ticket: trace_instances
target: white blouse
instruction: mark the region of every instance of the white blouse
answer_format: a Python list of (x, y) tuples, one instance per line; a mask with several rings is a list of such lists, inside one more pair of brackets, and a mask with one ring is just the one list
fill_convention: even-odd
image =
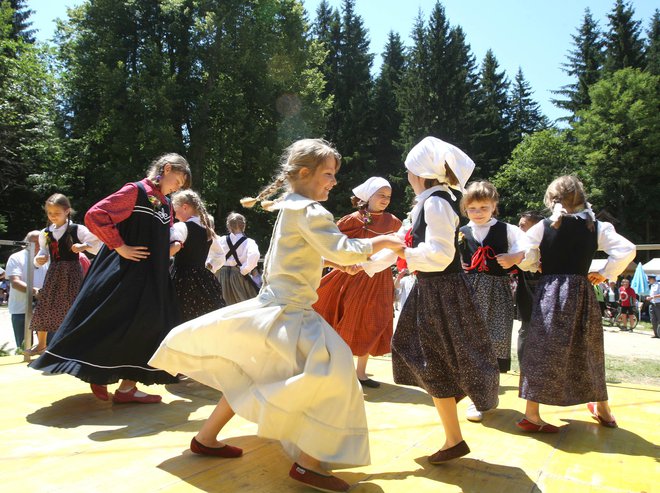
[[(437, 191), (448, 191), (448, 186), (438, 185), (425, 190), (416, 197), (416, 203), (411, 214), (411, 223), (414, 224), (423, 209), (426, 222), (425, 241), (412, 248), (405, 248), (405, 257), (410, 271), (418, 271), (427, 272), (442, 271), (453, 261), (455, 253), (454, 241), (456, 228), (459, 224), (459, 217), (446, 200), (431, 195)], [(387, 248), (370, 257), (370, 261), (362, 264), (365, 272), (371, 276), (383, 269), (383, 265), (390, 266), (396, 259), (396, 254)], [(410, 225), (402, 226), (396, 235), (404, 239)]]
[[(237, 264), (233, 255), (226, 259), (226, 255), (229, 251), (227, 240), (225, 235), (216, 237), (212, 245), (207, 258), (207, 264), (211, 265), (211, 269), (214, 273), (223, 266), (236, 266)], [(253, 239), (249, 238), (238, 247), (236, 252), (241, 263), (240, 271), (242, 275), (247, 275), (257, 266), (260, 258), (260, 252), (257, 244)], [(236, 235), (230, 232), (229, 237), (234, 246), (241, 237), (245, 236), (243, 233)]]
[[(527, 235), (517, 226), (506, 223), (507, 230), (507, 253), (517, 253), (524, 252), (525, 256), (522, 262), (516, 265), (522, 269), (527, 271), (533, 265), (537, 264), (538, 259), (535, 253), (529, 254), (530, 250), (530, 244)], [(497, 218), (492, 218), (483, 225), (478, 225), (471, 221), (466, 225), (470, 228), (475, 239), (478, 243), (482, 244), (489, 232), (491, 227), (497, 223)]]
[[(88, 245), (89, 249), (85, 251), (95, 255), (96, 255), (100, 249), (103, 243), (85, 226), (81, 224), (77, 224), (77, 232), (78, 240), (82, 243)], [(41, 231), (38, 239), (39, 243), (39, 251), (36, 256), (43, 255), (49, 257), (49, 252), (46, 239), (46, 229)], [(52, 223), (49, 228), (52, 233), (54, 238), (59, 241), (66, 231), (69, 225), (74, 223), (66, 222), (61, 226), (57, 227)], [(34, 266), (37, 266), (36, 261)]]
[[(598, 272), (606, 278), (613, 280), (622, 272), (634, 258), (636, 253), (636, 249), (634, 244), (616, 232), (612, 224), (607, 222), (597, 221), (597, 237), (598, 249), (604, 251), (608, 254), (607, 262), (604, 268)], [(528, 230), (526, 234), (530, 243), (530, 248), (538, 252), (544, 235), (544, 223), (541, 221)], [(538, 270), (539, 263), (538, 261), (527, 270)], [(586, 213), (579, 213), (578, 216), (585, 218), (587, 217)], [(538, 256), (540, 261), (540, 252)]]

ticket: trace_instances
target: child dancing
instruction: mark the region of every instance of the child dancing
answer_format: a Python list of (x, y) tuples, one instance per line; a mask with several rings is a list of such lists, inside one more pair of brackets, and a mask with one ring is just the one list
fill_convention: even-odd
[[(318, 293), (319, 299), (313, 307), (339, 334), (349, 346), (357, 359), (357, 377), (363, 387), (378, 388), (380, 383), (369, 378), (365, 372), (369, 356), (378, 356), (390, 353), (393, 328), (394, 284), (389, 263), (383, 263), (377, 272), (351, 271), (339, 266), (322, 278)], [(340, 219), (336, 225), (342, 232), (351, 238), (372, 238), (379, 235), (396, 233), (401, 225), (401, 221), (385, 210), (390, 203), (392, 190), (388, 181), (380, 177), (371, 177), (364, 183), (353, 189), (352, 202), (359, 210)]]
[[(371, 239), (350, 239), (338, 230), (331, 214), (321, 206), (336, 183), (335, 175), (340, 165), (340, 155), (325, 140), (305, 139), (294, 143), (284, 153), (278, 177), (254, 199), (244, 199), (244, 205), (249, 206), (260, 200), (264, 208), (279, 210), (265, 264), (264, 283), (257, 297), (210, 313), (173, 329), (149, 363), (173, 374), (181, 373), (222, 391), (223, 397), (191, 443), (191, 450), (199, 454), (230, 458), (241, 456), (242, 449), (218, 441), (217, 435), (235, 413), (258, 424), (258, 436), (279, 440), (294, 462), (289, 472), (290, 478), (324, 491), (348, 491), (349, 484), (325, 470), (340, 465), (363, 465), (369, 463), (369, 448), (362, 390), (355, 377), (351, 351), (338, 334), (312, 309), (325, 258), (341, 266), (364, 262), (370, 254), (384, 248), (402, 247), (402, 242), (394, 236), (382, 236)], [(274, 203), (266, 199), (285, 186), (290, 192)]]
[[(563, 176), (554, 180), (547, 189), (544, 202), (553, 213), (551, 217), (538, 223), (527, 232), (532, 248), (539, 253), (542, 272), (535, 292), (530, 324), (521, 363), (520, 396), (527, 401), (525, 415), (517, 424), (525, 432), (557, 433), (559, 428), (543, 421), (540, 415), (540, 404), (567, 406), (586, 403), (589, 411), (600, 424), (607, 427), (618, 427), (609, 407), (605, 377), (602, 318), (592, 285), (618, 276), (635, 256), (634, 244), (617, 234), (610, 223), (596, 221), (585, 194), (582, 183), (574, 176)], [(589, 272), (591, 261), (598, 248), (609, 254), (607, 265), (599, 272)]]
[(462, 188), (475, 167), (473, 161), (458, 148), (434, 137), (426, 137), (410, 151), (405, 161), (409, 182), (416, 194), (416, 203), (412, 212), (412, 229), (409, 235), (410, 243), (401, 254), (405, 257), (409, 270), (416, 273), (417, 280), (401, 312), (392, 343), (392, 357), (394, 381), (399, 384), (420, 386), (430, 394), (440, 417), (445, 433), (445, 442), (439, 450), (427, 459), (433, 464), (441, 464), (468, 454), (471, 450), (463, 439), (458, 419), (456, 402), (468, 395), (479, 409), (487, 410), (497, 405), (499, 375), (497, 363), (487, 329), (478, 312), (472, 290), (462, 269), (458, 247), (459, 207)]

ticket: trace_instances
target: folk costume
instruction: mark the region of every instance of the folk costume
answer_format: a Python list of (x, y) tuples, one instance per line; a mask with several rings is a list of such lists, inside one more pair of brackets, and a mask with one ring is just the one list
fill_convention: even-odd
[(499, 375), (495, 355), (484, 323), (478, 313), (472, 290), (462, 269), (458, 247), (459, 207), (461, 191), (446, 185), (445, 163), (451, 168), (463, 188), (474, 167), (472, 160), (459, 149), (436, 138), (426, 137), (408, 153), (405, 165), (409, 171), (419, 177), (439, 180), (441, 184), (427, 189), (418, 195), (412, 213), (411, 246), (405, 249), (405, 256), (409, 271), (416, 273), (417, 280), (401, 312), (392, 343), (392, 357), (394, 381), (399, 384), (420, 386), (435, 398), (462, 398), (468, 395), (479, 409), (486, 410), (497, 406)]
[[(349, 346), (353, 354), (357, 356), (369, 355), (378, 356), (389, 353), (393, 329), (394, 284), (391, 271), (388, 264), (383, 264), (381, 270), (370, 275), (363, 271), (350, 275), (337, 269), (333, 270), (322, 278), (318, 293), (319, 298), (313, 307), (338, 333)], [(359, 210), (340, 219), (337, 224), (339, 230), (350, 238), (372, 238), (380, 235), (396, 233), (401, 226), (401, 221), (389, 212), (372, 213), (365, 210)], [(372, 177), (364, 185), (370, 185), (362, 189), (358, 187), (352, 191), (366, 203), (373, 194), (382, 187), (391, 187), (385, 179)]]
[(209, 238), (206, 228), (201, 224), (198, 216), (194, 216), (184, 222), (178, 222), (173, 226), (170, 241), (181, 241), (182, 249), (176, 254), (171, 272), (176, 292), (182, 322), (190, 320), (225, 306), (220, 283), (216, 277), (206, 266), (206, 261), (211, 247), (214, 243), (213, 238)]
[(504, 269), (497, 263), (496, 255), (504, 253), (526, 251), (528, 247), (526, 236), (518, 227), (491, 218), (485, 225), (478, 225), (471, 221), (467, 225), (460, 228), (459, 239), (459, 248), (463, 264), (467, 265), (468, 280), (473, 288), (478, 309), (488, 329), (490, 338), (497, 358), (500, 372), (508, 372), (511, 367), (511, 341), (515, 311), (510, 278), (510, 273), (516, 268)]
[(79, 292), (83, 281), (83, 272), (79, 259), (79, 253), (74, 253), (70, 248), (77, 243), (85, 243), (90, 246), (89, 253), (96, 254), (101, 246), (101, 241), (83, 225), (75, 224), (68, 220), (64, 225), (57, 227), (53, 224), (42, 230), (39, 236), (39, 243), (40, 249), (37, 255), (49, 255), (50, 262), (33, 316), (30, 323), (30, 331), (44, 331), (52, 334), (57, 331)]
[[(100, 201), (89, 210), (85, 218), (89, 229), (105, 243), (93, 263), (83, 283), (80, 293), (46, 352), (29, 366), (52, 374), (68, 373), (86, 382), (102, 385), (114, 383), (122, 379), (132, 380), (147, 384), (177, 382), (176, 378), (161, 370), (149, 366), (147, 362), (171, 328), (178, 323), (180, 318), (173, 285), (169, 275), (169, 248), (172, 219), (170, 202), (150, 180), (144, 179), (139, 182), (127, 184), (117, 192)], [(149, 247), (150, 256), (138, 262), (122, 258), (114, 249), (124, 244)]]
[(258, 264), (260, 256), (259, 249), (255, 241), (242, 233), (237, 234), (231, 233), (217, 239), (218, 247), (211, 252), (207, 261), (212, 267), (221, 285), (224, 300), (228, 306), (254, 297), (259, 293), (259, 288), (249, 274)]
[(343, 340), (311, 306), (316, 302), (324, 257), (340, 265), (352, 265), (366, 260), (372, 249), (369, 240), (349, 239), (338, 230), (331, 214), (318, 203), (293, 192), (274, 205), (279, 212), (265, 264), (264, 283), (258, 297), (215, 311), (173, 329), (149, 362), (154, 366), (166, 370), (172, 374), (182, 373), (204, 384), (222, 391), (232, 409), (239, 415), (258, 424), (258, 436), (279, 440), (288, 454), (296, 461), (301, 450), (318, 459), (328, 468), (344, 465), (363, 465), (369, 463), (368, 433), (362, 391), (355, 377), (352, 354)]
[[(605, 378), (603, 331), (599, 306), (592, 286), (587, 277), (592, 258), (598, 248), (609, 254), (607, 265), (599, 272), (608, 279), (615, 279), (635, 256), (635, 246), (618, 234), (610, 223), (595, 221), (590, 208), (583, 212), (564, 216), (558, 230), (552, 227), (553, 218), (539, 222), (527, 231), (532, 248), (539, 251), (542, 271), (535, 293), (530, 325), (521, 362), (520, 398), (544, 404), (564, 406), (608, 400)], [(594, 231), (589, 231), (587, 217), (594, 221)]]

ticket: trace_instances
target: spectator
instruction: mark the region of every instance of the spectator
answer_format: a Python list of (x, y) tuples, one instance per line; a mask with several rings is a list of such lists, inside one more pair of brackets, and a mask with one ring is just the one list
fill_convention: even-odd
[[(8, 307), (11, 318), (17, 348), (22, 347), (24, 342), (25, 325), (27, 277), (28, 259), (28, 251), (26, 247), (24, 249), (11, 255), (7, 262), (6, 269), (6, 274), (10, 283), (10, 287)], [(34, 266), (33, 288), (33, 296), (36, 298), (43, 284), (49, 264), (48, 263), (42, 266)], [(39, 231), (35, 230), (28, 233), (23, 241), (32, 242), (35, 246), (35, 251), (39, 250)]]
[(653, 331), (653, 338), (660, 338), (660, 330), (659, 326), (660, 318), (660, 284), (656, 283), (656, 274), (648, 274), (649, 288), (649, 295), (645, 298), (649, 303), (649, 313)]
[(621, 282), (621, 286), (619, 289), (619, 295), (621, 310), (620, 322), (622, 323), (621, 331), (624, 331), (628, 330), (628, 320), (631, 332), (634, 324), (633, 319), (635, 313), (634, 309), (637, 298), (637, 294), (631, 286), (630, 288), (630, 281), (624, 278)]

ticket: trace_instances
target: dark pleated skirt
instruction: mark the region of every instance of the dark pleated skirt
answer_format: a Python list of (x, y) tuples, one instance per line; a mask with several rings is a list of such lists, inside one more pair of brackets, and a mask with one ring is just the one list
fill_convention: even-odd
[(173, 383), (179, 380), (165, 371), (148, 366), (148, 361), (166, 335), (179, 322), (180, 317), (173, 286), (166, 265), (154, 265), (152, 258), (138, 262), (123, 259), (116, 252), (104, 246), (95, 259), (84, 281), (79, 294), (45, 353), (28, 366), (52, 374), (67, 373), (89, 383), (102, 384), (111, 384), (123, 379), (134, 380), (147, 385)]
[(514, 316), (515, 310), (509, 276), (494, 276), (482, 273), (473, 273), (466, 276), (474, 291), (477, 308), (486, 324), (491, 342), (498, 361), (500, 372), (508, 372), (511, 367), (511, 345)]
[(189, 267), (173, 267), (172, 274), (183, 323), (225, 306), (219, 281), (212, 272), (205, 268)]
[(608, 400), (605, 377), (603, 330), (599, 307), (592, 286), (584, 275), (543, 275), (536, 288), (531, 320), (521, 361), (520, 398), (550, 405), (568, 406), (594, 401)]
[(474, 300), (474, 294), (463, 273), (442, 273), (433, 277), (419, 277), (403, 307), (392, 341), (392, 354), (394, 381), (398, 384), (419, 386), (434, 397), (441, 398), (469, 396), (480, 411), (495, 407), (497, 401), (499, 381), (498, 366), (486, 327), (481, 318)]

